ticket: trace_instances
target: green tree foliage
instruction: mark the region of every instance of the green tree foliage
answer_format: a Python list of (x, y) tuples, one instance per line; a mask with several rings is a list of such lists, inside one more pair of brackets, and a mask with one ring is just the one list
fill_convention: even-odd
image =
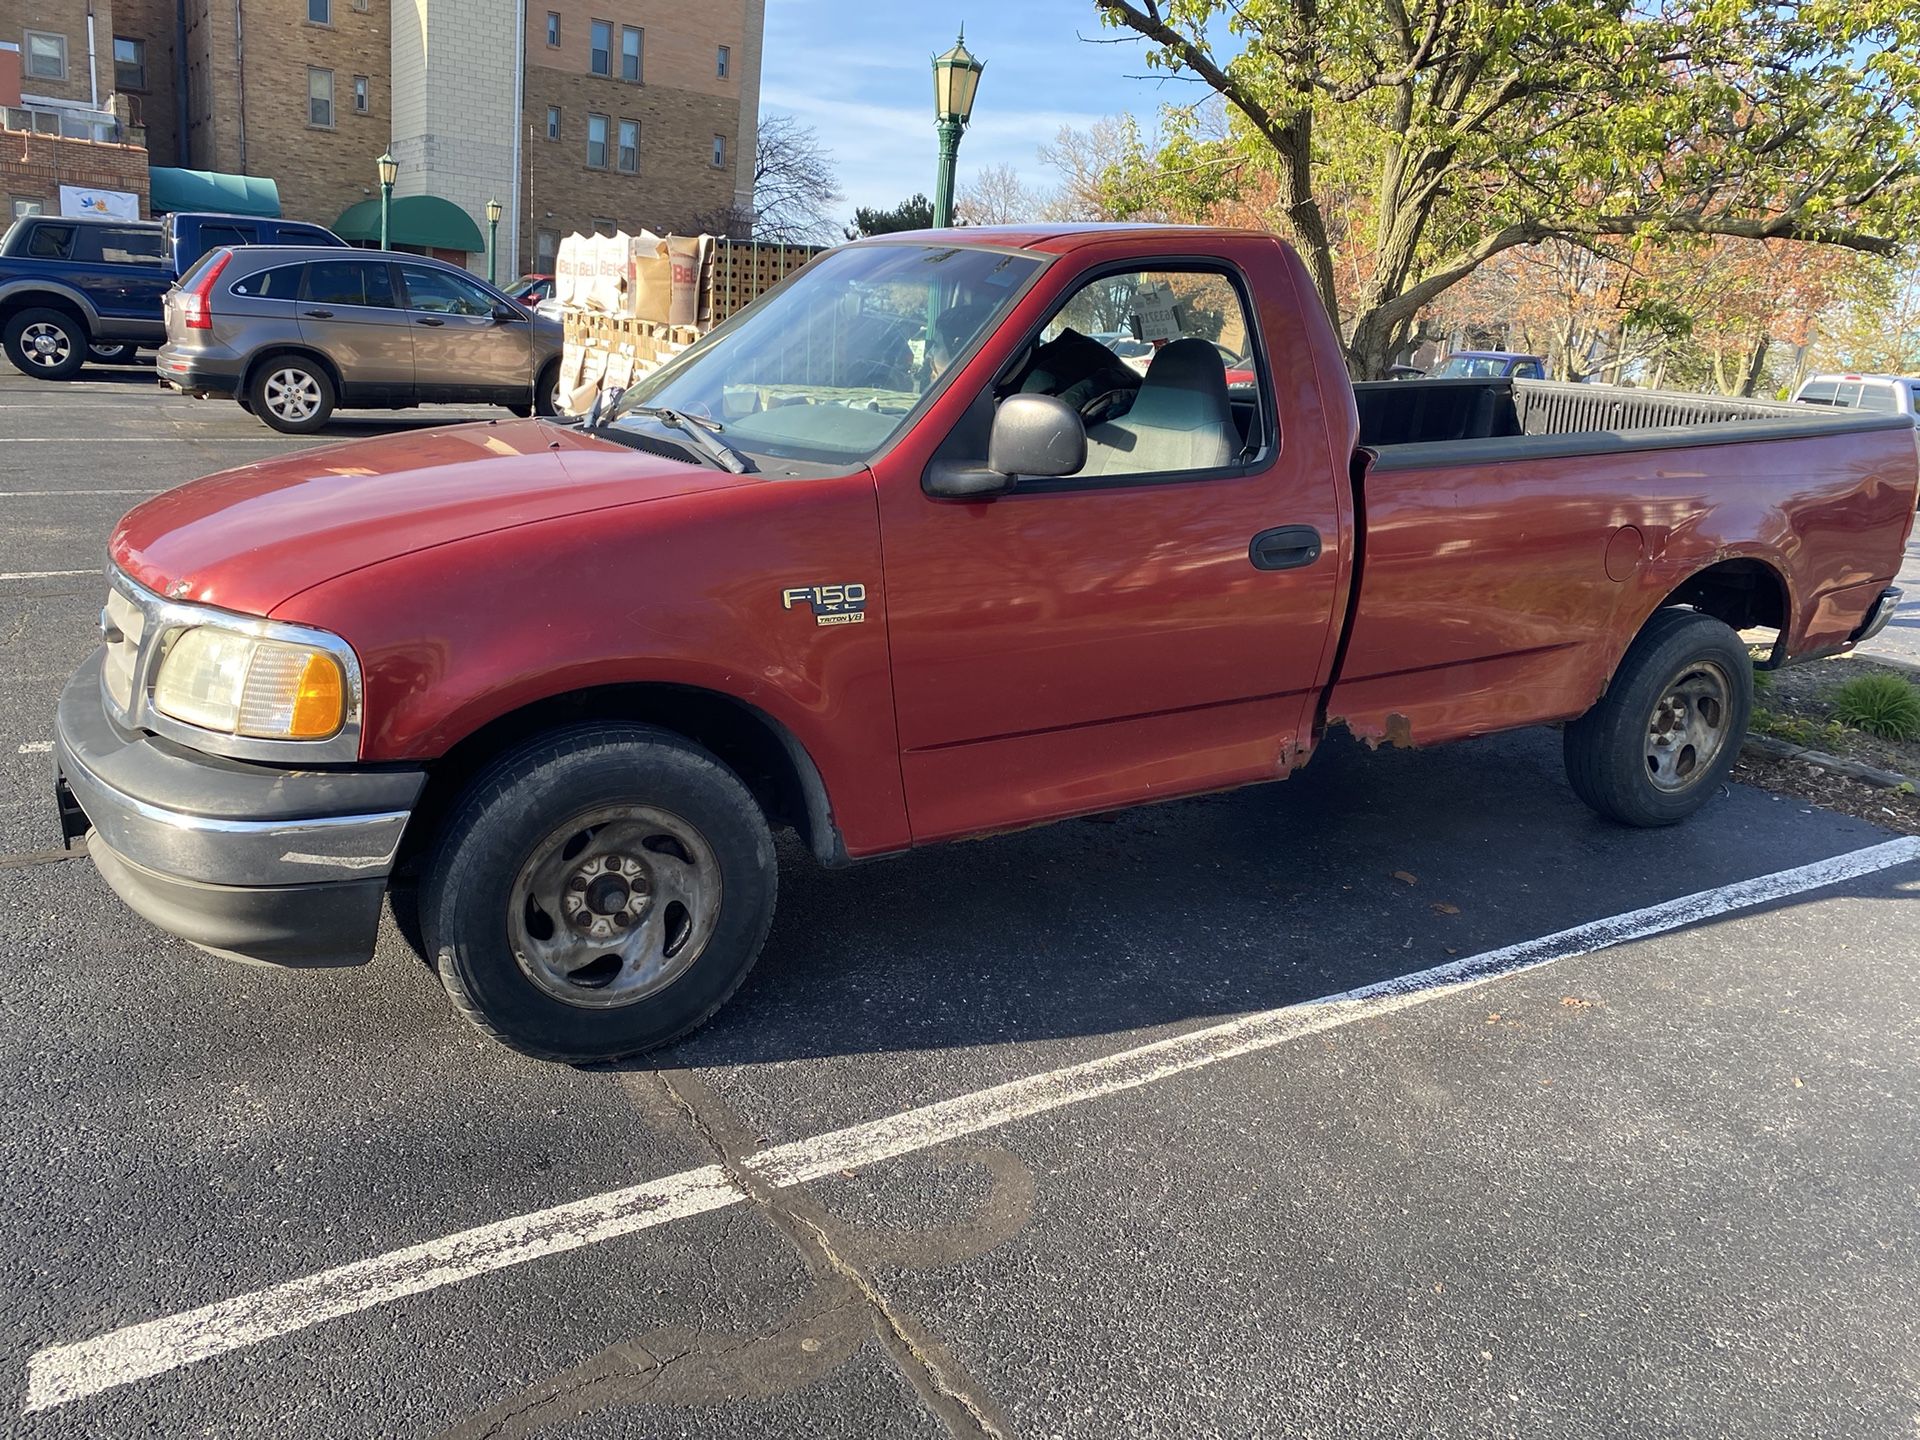
[(864, 207), (856, 208), (854, 226), (847, 231), (847, 238), (851, 239), (931, 228), (933, 221), (933, 202), (923, 194), (917, 193), (892, 208), (881, 210)]
[(1201, 82), (1232, 106), (1232, 123), (1218, 136), (1178, 125), (1129, 182), (1153, 192), (1122, 197), (1140, 209), (1190, 213), (1235, 187), (1264, 187), (1270, 212), (1295, 238), (1357, 374), (1378, 374), (1410, 336), (1421, 309), (1501, 252), (1555, 238), (1719, 236), (1819, 242), (1890, 254), (1920, 221), (1920, 6), (1904, 0), (1216, 0), (1092, 0), (1105, 22), (1146, 40), (1148, 66)]

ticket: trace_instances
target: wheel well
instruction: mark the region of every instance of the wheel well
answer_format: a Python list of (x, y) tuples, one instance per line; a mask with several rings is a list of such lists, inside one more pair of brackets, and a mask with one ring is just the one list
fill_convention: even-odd
[(239, 384), (239, 394), (249, 394), (255, 376), (263, 365), (277, 357), (292, 356), (313, 361), (324, 370), (334, 390), (335, 403), (339, 403), (342, 389), (342, 378), (336, 366), (327, 356), (316, 350), (293, 344), (278, 344), (257, 354), (247, 362)]
[(428, 767), (428, 779), (402, 842), (399, 864), (424, 858), (447, 813), (481, 770), (498, 756), (555, 729), (595, 721), (628, 721), (655, 725), (701, 745), (732, 770), (748, 788), (773, 826), (789, 825), (825, 865), (845, 864), (846, 858), (821, 779), (806, 751), (784, 726), (750, 705), (720, 693), (676, 685), (637, 684), (600, 687), (549, 697), (494, 720), (460, 742)]
[(3, 326), (21, 311), (33, 309), (48, 309), (57, 311), (73, 320), (79, 327), (84, 337), (90, 338), (90, 327), (83, 310), (71, 300), (58, 294), (30, 292), (16, 292), (0, 300), (0, 326)]
[(1689, 606), (1724, 622), (1737, 631), (1757, 627), (1773, 628), (1784, 636), (1790, 618), (1787, 586), (1777, 570), (1763, 560), (1743, 558), (1718, 562), (1689, 577), (1662, 602), (1663, 606)]

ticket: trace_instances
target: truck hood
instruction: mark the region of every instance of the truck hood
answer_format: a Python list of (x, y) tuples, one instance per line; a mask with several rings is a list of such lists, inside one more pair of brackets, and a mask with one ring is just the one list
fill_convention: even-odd
[(427, 548), (489, 532), (595, 510), (754, 482), (700, 465), (655, 455), (562, 426), (529, 420), (453, 426), (319, 448), (223, 472), (164, 493), (125, 514), (111, 538), (109, 556), (132, 578), (157, 594), (263, 616), (298, 593), (347, 572)]

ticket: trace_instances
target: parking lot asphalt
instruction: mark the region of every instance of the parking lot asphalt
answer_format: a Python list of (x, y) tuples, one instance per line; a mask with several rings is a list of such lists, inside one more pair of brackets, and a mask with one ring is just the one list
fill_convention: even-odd
[[(84, 858), (56, 860), (46, 744), (57, 686), (91, 646), (106, 533), (140, 494), (297, 447), (233, 408), (159, 395), (143, 371), (59, 387), (0, 372), (0, 1090), (0, 1434), (21, 1436), (1306, 1435), (1913, 1437), (1920, 1421), (1920, 851), (1863, 822), (1737, 785), (1672, 831), (1630, 832), (1597, 821), (1567, 793), (1551, 731), (1411, 753), (1336, 743), (1290, 781), (825, 873), (784, 845), (780, 913), (757, 971), (712, 1025), (646, 1064), (580, 1070), (528, 1061), (470, 1032), (393, 926), (368, 967), (298, 974), (235, 966), (163, 937), (123, 910)], [(326, 439), (450, 417), (418, 412), (343, 422)]]

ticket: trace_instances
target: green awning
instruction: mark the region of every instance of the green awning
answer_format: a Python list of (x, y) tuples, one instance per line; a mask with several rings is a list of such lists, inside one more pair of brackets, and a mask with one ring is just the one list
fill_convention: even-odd
[(277, 218), (282, 214), (276, 181), (269, 178), (169, 167), (149, 167), (150, 205), (151, 212), (207, 212)]
[[(486, 247), (479, 227), (466, 212), (449, 200), (431, 194), (396, 197), (391, 201), (389, 216), (389, 244), (480, 253)], [(344, 210), (331, 228), (346, 241), (380, 242), (380, 202), (377, 197), (358, 202)]]

